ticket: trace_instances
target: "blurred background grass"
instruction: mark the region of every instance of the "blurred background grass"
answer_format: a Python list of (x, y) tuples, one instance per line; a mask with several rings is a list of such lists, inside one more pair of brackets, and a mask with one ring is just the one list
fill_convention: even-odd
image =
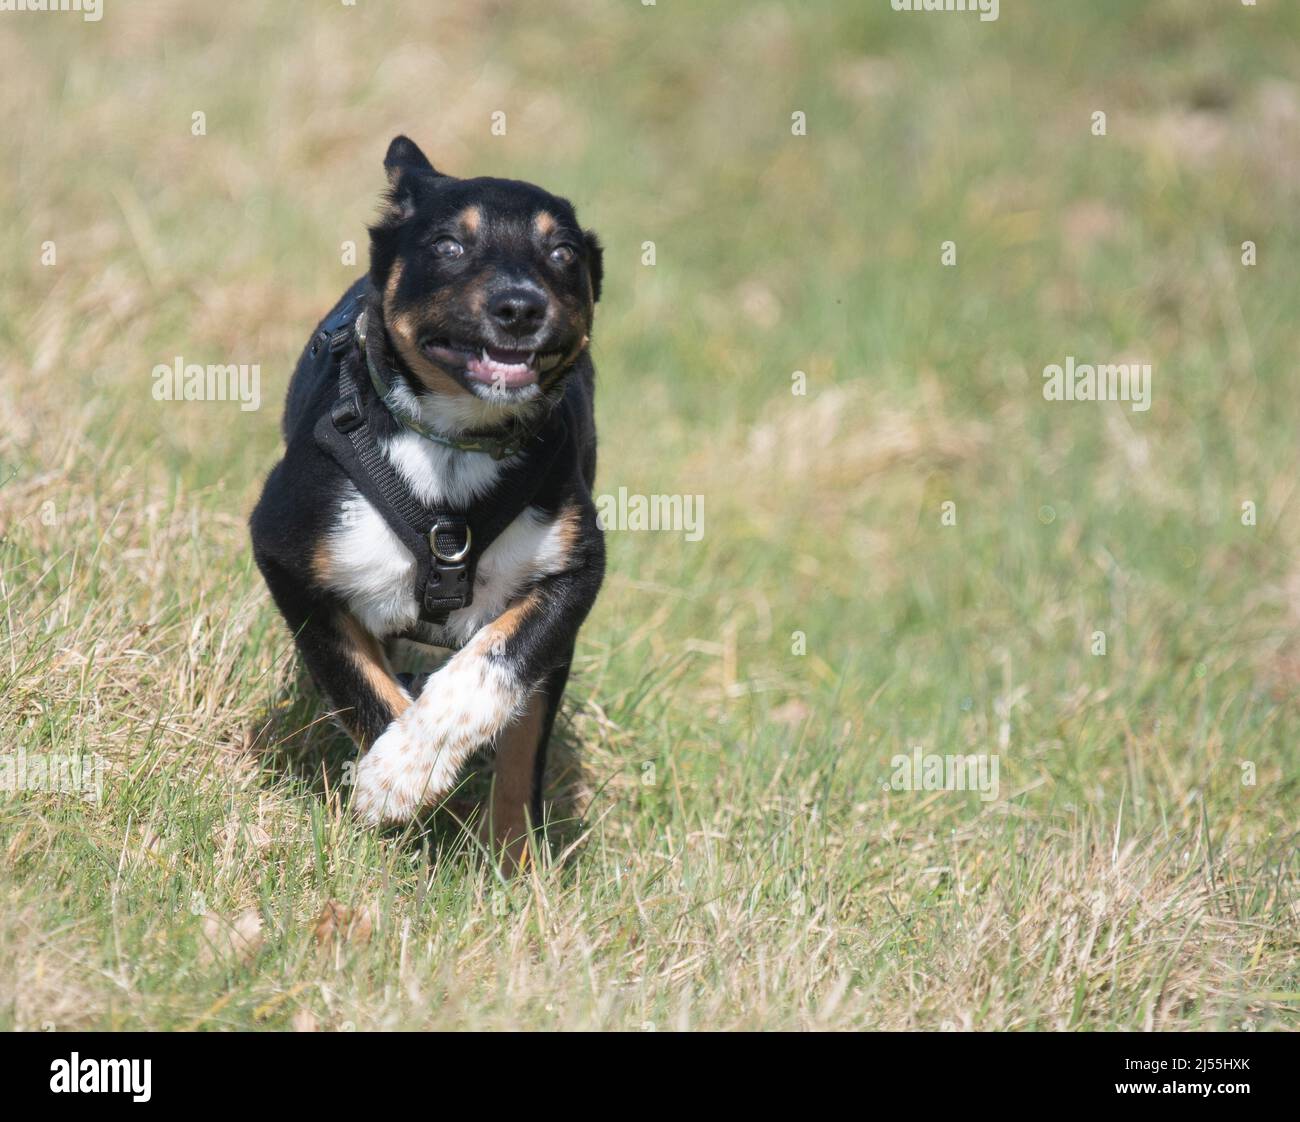
[[(15, 749), (104, 752), (128, 775), (99, 807), (36, 795), (4, 803), (11, 922), (0, 943), (19, 978), (46, 954), (84, 965), (57, 986), (10, 995), (9, 1019), (178, 1027), (230, 992), (216, 1023), (287, 1023), (294, 1008), (326, 1024), (596, 1023), (1191, 1027), (1294, 1023), (1297, 650), (1297, 188), (1300, 178), (1300, 9), (1174, 0), (1002, 5), (1001, 17), (895, 13), (881, 3), (318, 3), (276, 6), (109, 0), (100, 24), (65, 15), (0, 15), (0, 74), (7, 108), (0, 187), (0, 431), (5, 725)], [(583, 635), (565, 734), (588, 762), (579, 787), (593, 832), (545, 909), (523, 897), (502, 913), (463, 890), (465, 862), (411, 863), (249, 751), (295, 678), (288, 642), (252, 568), (242, 523), (278, 450), (279, 401), (307, 332), (360, 269), (339, 259), (374, 213), (386, 143), (406, 131), (447, 172), (528, 178), (572, 199), (609, 248), (596, 339), (602, 492), (704, 494), (706, 536), (611, 534), (607, 587)], [(447, 985), (442, 1005), (390, 997), (381, 984), (394, 943), (377, 938), (337, 1009), (299, 942), (326, 897), (376, 901), (383, 932), (429, 931), (421, 977), (472, 961), (481, 977)], [(999, 752), (1002, 798), (882, 794), (891, 756), (917, 743), (932, 752)], [(1044, 402), (1041, 369), (1066, 358), (1153, 364), (1152, 409)], [(151, 370), (174, 360), (261, 364), (263, 408), (154, 402)], [(196, 890), (212, 913), (254, 909), (274, 935), (250, 962), (198, 970)], [(594, 941), (600, 985), (565, 956), (520, 982), (519, 946), (557, 934)], [(1101, 897), (1109, 934), (1077, 962), (1059, 954), (1077, 904)], [(109, 994), (86, 965), (125, 945), (139, 969)], [(470, 921), (502, 928), (499, 948), (461, 939)], [(687, 909), (665, 921), (645, 899), (661, 892)], [(782, 968), (755, 981), (752, 954)]]

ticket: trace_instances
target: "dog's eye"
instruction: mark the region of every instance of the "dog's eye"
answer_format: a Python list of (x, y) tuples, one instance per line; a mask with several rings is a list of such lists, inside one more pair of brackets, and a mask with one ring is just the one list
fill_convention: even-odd
[(440, 257), (453, 258), (459, 257), (465, 252), (462, 244), (452, 237), (441, 237), (433, 243), (433, 252)]
[(576, 259), (577, 255), (576, 250), (572, 246), (565, 244), (561, 244), (552, 249), (549, 255), (551, 262), (558, 265), (565, 266), (573, 263)]

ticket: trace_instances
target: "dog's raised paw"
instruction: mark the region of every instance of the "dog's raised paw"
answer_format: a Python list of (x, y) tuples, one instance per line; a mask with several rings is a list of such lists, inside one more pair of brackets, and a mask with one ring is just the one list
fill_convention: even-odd
[(428, 787), (429, 769), (420, 767), (418, 754), (408, 742), (406, 730), (395, 721), (379, 738), (357, 765), (352, 800), (352, 812), (371, 826), (394, 825), (407, 822), (421, 809)]

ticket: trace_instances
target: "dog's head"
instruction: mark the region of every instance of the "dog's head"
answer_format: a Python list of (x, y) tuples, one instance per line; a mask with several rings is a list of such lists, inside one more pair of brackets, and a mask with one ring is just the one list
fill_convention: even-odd
[(384, 324), (400, 360), (427, 392), (511, 406), (540, 401), (587, 348), (602, 277), (602, 251), (596, 235), (581, 228), (570, 203), (528, 183), (490, 178), (460, 179), (438, 172), (413, 142), (401, 135), (391, 142), (385, 161), (389, 182), (383, 215), (371, 229), (371, 280), (382, 299)]

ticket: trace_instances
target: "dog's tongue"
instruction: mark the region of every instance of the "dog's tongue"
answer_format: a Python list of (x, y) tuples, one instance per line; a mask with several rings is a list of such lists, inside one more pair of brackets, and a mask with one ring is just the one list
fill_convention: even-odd
[(516, 388), (536, 383), (538, 375), (536, 370), (520, 352), (510, 352), (487, 348), (469, 360), (466, 365), (466, 373), (480, 382), (507, 388)]

